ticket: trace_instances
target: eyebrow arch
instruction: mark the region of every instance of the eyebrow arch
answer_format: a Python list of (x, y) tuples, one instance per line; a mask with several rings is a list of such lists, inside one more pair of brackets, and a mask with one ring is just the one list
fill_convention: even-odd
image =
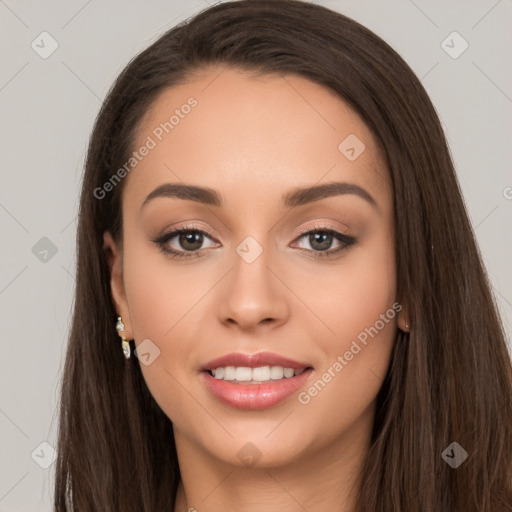
[(224, 204), (222, 197), (217, 191), (206, 187), (201, 187), (193, 185), (167, 183), (156, 188), (148, 195), (142, 204), (141, 208), (143, 207), (152, 200), (159, 197), (176, 198), (184, 200), (190, 200), (208, 205), (220, 207)]
[[(378, 206), (374, 198), (363, 188), (357, 185), (345, 182), (333, 182), (304, 188), (296, 188), (285, 194), (282, 197), (283, 206), (292, 208), (337, 195), (351, 194), (356, 195), (367, 201), (369, 204), (378, 209)], [(154, 199), (159, 197), (172, 198), (176, 198), (184, 200), (189, 200), (212, 206), (221, 207), (224, 203), (222, 196), (216, 191), (210, 188), (192, 185), (167, 183), (160, 186), (153, 190), (146, 198), (143, 203), (141, 208)]]
[(283, 202), (284, 206), (292, 208), (322, 199), (338, 195), (351, 194), (356, 195), (365, 200), (375, 208), (378, 209), (378, 205), (372, 195), (363, 188), (357, 185), (345, 182), (332, 182), (305, 188), (297, 188), (288, 193), (283, 196)]

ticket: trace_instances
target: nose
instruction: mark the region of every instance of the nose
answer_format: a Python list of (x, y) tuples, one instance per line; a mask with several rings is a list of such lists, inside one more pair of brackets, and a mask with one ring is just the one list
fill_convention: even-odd
[(245, 260), (236, 254), (233, 263), (233, 267), (224, 280), (219, 290), (218, 301), (218, 312), (219, 320), (229, 327), (236, 325), (239, 329), (247, 331), (253, 330), (261, 326), (265, 326), (269, 329), (275, 328), (287, 321), (289, 314), (289, 304), (287, 300), (290, 294), (283, 282), (283, 276), (279, 277), (279, 271), (273, 268), (267, 251), (263, 250), (262, 254), (255, 260), (251, 262)]

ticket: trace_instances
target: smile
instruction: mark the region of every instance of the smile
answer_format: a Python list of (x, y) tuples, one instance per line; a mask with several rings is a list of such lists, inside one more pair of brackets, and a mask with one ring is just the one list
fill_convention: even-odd
[(303, 387), (313, 371), (313, 367), (307, 363), (298, 361), (276, 354), (268, 352), (261, 352), (254, 354), (232, 353), (213, 360), (203, 365), (199, 370), (199, 376), (206, 389), (212, 397), (223, 404), (236, 409), (266, 409), (280, 404)]
[(300, 375), (307, 368), (296, 369), (279, 366), (263, 366), (254, 368), (241, 366), (237, 367), (233, 366), (228, 366), (217, 368), (209, 371), (212, 376), (218, 380), (222, 380), (234, 383), (241, 383), (254, 385), (287, 379)]

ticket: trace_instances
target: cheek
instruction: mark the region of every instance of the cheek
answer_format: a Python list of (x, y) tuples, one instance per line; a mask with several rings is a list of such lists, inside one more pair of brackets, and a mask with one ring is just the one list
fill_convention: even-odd
[(185, 342), (187, 325), (190, 330), (191, 313), (195, 305), (206, 292), (198, 283), (207, 283), (212, 279), (205, 276), (195, 276), (193, 281), (184, 278), (184, 271), (170, 261), (158, 250), (138, 241), (131, 243), (126, 239), (123, 266), (125, 289), (131, 318), (136, 346), (148, 340), (157, 347), (157, 356), (152, 363), (146, 366), (141, 358), (141, 369), (145, 380), (151, 393), (162, 409), (168, 413), (183, 410), (187, 407), (187, 394), (183, 392), (182, 385), (191, 366), (190, 359), (191, 345)]
[[(347, 342), (355, 338), (367, 328), (373, 326), (388, 309), (392, 307), (396, 296), (396, 278), (394, 245), (389, 237), (382, 235), (373, 238), (371, 242), (349, 250), (341, 259), (333, 264), (306, 265), (296, 270), (296, 274), (302, 277), (295, 279), (294, 289), (307, 305), (317, 319), (309, 325), (317, 332), (316, 341), (324, 344), (324, 350), (329, 353), (335, 350), (343, 349)], [(396, 322), (396, 313), (391, 310), (391, 326), (381, 330), (387, 336)], [(311, 316), (309, 320), (315, 319)]]
[(299, 403), (305, 406), (304, 414), (311, 419), (325, 414), (329, 410), (329, 423), (335, 432), (340, 425), (346, 425), (359, 416), (372, 404), (381, 386), (389, 364), (390, 355), (396, 335), (396, 324), (401, 305), (396, 302), (396, 276), (394, 247), (389, 238), (383, 237), (372, 244), (371, 250), (367, 248), (347, 258), (335, 273), (329, 268), (316, 273), (316, 283), (330, 292), (321, 294), (318, 287), (312, 297), (311, 307), (316, 309), (330, 331), (319, 323), (318, 333), (323, 332), (316, 339), (317, 348), (321, 350), (322, 362), (311, 385), (298, 396)]
[(140, 231), (135, 229), (126, 235), (123, 268), (125, 288), (136, 342), (148, 337), (161, 345), (176, 341), (176, 349), (179, 350), (180, 345), (177, 341), (177, 332), (190, 322), (190, 313), (201, 298), (212, 285), (216, 277), (208, 266), (195, 264), (191, 261), (181, 263), (162, 253), (154, 243), (146, 240), (148, 235), (143, 233), (142, 227)]

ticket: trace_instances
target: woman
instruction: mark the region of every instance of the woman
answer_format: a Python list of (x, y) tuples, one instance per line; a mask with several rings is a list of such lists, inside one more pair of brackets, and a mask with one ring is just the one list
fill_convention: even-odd
[(510, 357), (440, 124), (430, 100), (412, 71), (386, 43), (357, 23), (322, 6), (291, 0), (250, 0), (216, 5), (167, 32), (126, 67), (109, 93), (97, 118), (87, 157), (79, 216), (76, 301), (63, 381), (55, 496), (55, 510), (150, 511), (291, 510), (326, 511), (512, 511), (512, 402)]

